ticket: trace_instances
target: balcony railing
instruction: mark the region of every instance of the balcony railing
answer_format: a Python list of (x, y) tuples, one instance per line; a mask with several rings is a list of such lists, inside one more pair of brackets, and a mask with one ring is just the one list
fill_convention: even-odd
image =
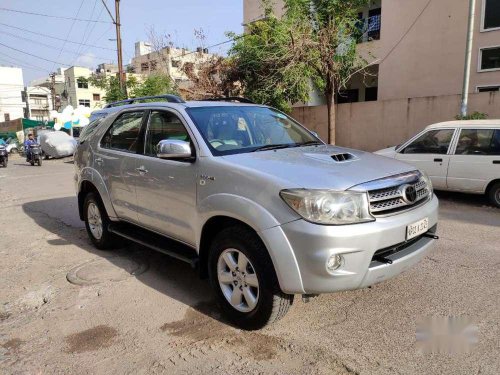
[(375, 40), (380, 40), (381, 20), (381, 15), (375, 15), (370, 17), (359, 20), (359, 28), (358, 26), (360, 36), (359, 36), (358, 40), (360, 43)]

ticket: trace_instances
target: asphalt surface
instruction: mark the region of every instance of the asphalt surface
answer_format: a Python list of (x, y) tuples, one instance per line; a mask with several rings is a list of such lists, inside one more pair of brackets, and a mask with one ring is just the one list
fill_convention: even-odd
[[(500, 210), (489, 206), (483, 197), (438, 192), (440, 200), (439, 242), (429, 255), (415, 267), (398, 277), (367, 289), (320, 296), (305, 304), (297, 297), (288, 315), (275, 325), (257, 332), (245, 332), (232, 327), (222, 319), (213, 303), (213, 296), (207, 281), (198, 279), (195, 271), (186, 264), (135, 245), (113, 252), (96, 251), (89, 242), (82, 222), (78, 218), (71, 159), (45, 161), (42, 167), (31, 167), (20, 158), (12, 158), (7, 169), (0, 168), (0, 374), (30, 373), (43, 374), (71, 373), (198, 374), (274, 373), (282, 374), (500, 374)], [(416, 338), (419, 321), (432, 316), (442, 319), (449, 317), (469, 319), (477, 343), (452, 353), (421, 350)]]

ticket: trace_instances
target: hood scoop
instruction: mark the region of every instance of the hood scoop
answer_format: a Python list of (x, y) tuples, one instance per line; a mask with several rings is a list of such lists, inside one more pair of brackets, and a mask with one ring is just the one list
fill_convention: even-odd
[(355, 159), (355, 157), (353, 154), (347, 153), (334, 153), (336, 154), (332, 154), (331, 157), (334, 161), (339, 162), (343, 162)]

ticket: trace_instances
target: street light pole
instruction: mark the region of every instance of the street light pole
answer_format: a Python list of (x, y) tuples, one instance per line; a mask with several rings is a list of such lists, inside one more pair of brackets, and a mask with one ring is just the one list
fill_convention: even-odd
[(106, 0), (102, 0), (102, 2), (114, 24), (116, 28), (116, 39), (117, 47), (118, 63), (119, 79), (120, 89), (126, 96), (126, 91), (124, 75), (123, 68), (122, 49), (121, 36), (120, 10), (120, 0), (115, 0), (115, 16), (114, 18), (105, 1)]
[(466, 46), (465, 63), (463, 81), (462, 95), (461, 108), (461, 117), (467, 116), (468, 106), (468, 96), (470, 77), (471, 60), (472, 54), (472, 49), (474, 29), (475, 12), (476, 4), (476, 0), (469, 0), (469, 9), (468, 22), (467, 37)]

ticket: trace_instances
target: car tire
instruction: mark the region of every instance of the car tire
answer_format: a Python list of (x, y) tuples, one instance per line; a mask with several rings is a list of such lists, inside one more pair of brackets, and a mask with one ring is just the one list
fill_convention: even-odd
[[(280, 319), (288, 312), (290, 306), (293, 302), (294, 296), (281, 291), (271, 259), (266, 248), (256, 233), (250, 229), (243, 226), (233, 226), (224, 229), (217, 234), (211, 245), (208, 262), (210, 281), (216, 295), (217, 303), (225, 316), (238, 327), (248, 330), (259, 329)], [(244, 270), (237, 267), (246, 264)], [(232, 266), (228, 265), (232, 262)]]
[(121, 239), (109, 231), (108, 228), (110, 221), (99, 196), (92, 192), (86, 195), (83, 208), (84, 218), (86, 228), (88, 235), (95, 247), (101, 250), (107, 250), (120, 247), (122, 243)]
[(489, 188), (488, 193), (488, 197), (491, 203), (492, 204), (498, 208), (500, 208), (500, 182), (496, 182)]
[(10, 152), (12, 154), (18, 154), (19, 152), (20, 151), (16, 148), (12, 148)]
[(8, 165), (8, 160), (9, 159), (5, 158), (2, 160), (2, 165), (5, 169)]

